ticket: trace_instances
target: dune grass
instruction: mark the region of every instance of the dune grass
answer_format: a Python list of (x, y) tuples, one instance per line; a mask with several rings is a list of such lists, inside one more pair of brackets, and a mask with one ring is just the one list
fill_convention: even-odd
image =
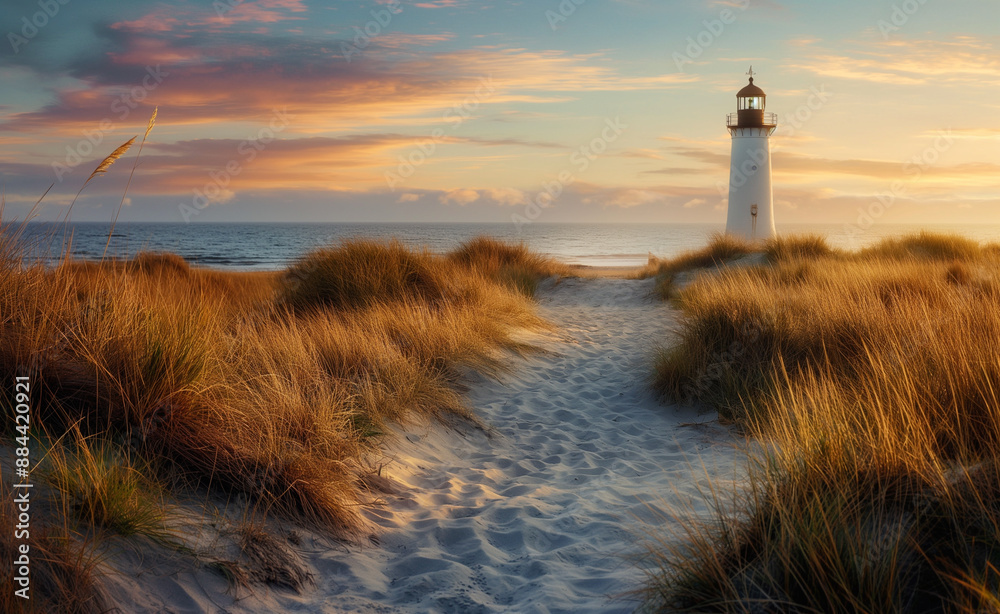
[(836, 255), (837, 251), (830, 247), (825, 238), (819, 235), (806, 234), (786, 237), (777, 237), (767, 240), (764, 244), (763, 251), (770, 262), (784, 262), (797, 259), (813, 259), (823, 257), (830, 257)]
[(275, 511), (315, 522), (346, 537), (364, 530), (358, 511), (366, 496), (358, 486), (366, 456), (389, 421), (405, 420), (412, 413), (469, 415), (455, 386), (462, 368), (499, 369), (498, 349), (518, 347), (509, 335), (514, 328), (542, 325), (525, 297), (500, 280), (454, 257), (409, 250), (394, 242), (354, 241), (310, 254), (286, 274), (224, 273), (192, 269), (176, 257), (145, 255), (127, 263), (83, 264), (68, 262), (53, 271), (9, 269), (0, 274), (1, 294), (13, 300), (3, 319), (0, 369), (9, 374), (37, 363), (38, 415), (54, 437), (79, 427), (84, 437), (109, 438), (160, 469), (166, 468), (213, 488), (252, 495)]
[[(510, 267), (532, 281), (558, 270), (522, 248), (480, 238), (450, 255), (435, 255), (390, 242), (355, 240), (311, 253), (284, 273), (228, 273), (192, 267), (174, 254), (143, 254), (127, 262), (86, 263), (67, 260), (54, 268), (21, 265), (14, 239), (7, 237), (5, 265), (0, 266), (0, 375), (9, 380), (26, 373), (32, 375), (34, 428), (46, 434), (37, 454), (48, 454), (40, 469), (62, 516), (53, 522), (79, 534), (95, 530), (121, 537), (144, 535), (163, 542), (171, 540), (163, 501), (173, 490), (210, 492), (243, 499), (266, 516), (287, 518), (347, 540), (360, 540), (372, 531), (360, 511), (380, 496), (371, 489), (380, 445), (393, 422), (455, 415), (475, 420), (461, 396), (461, 375), (469, 369), (492, 372), (504, 369), (504, 352), (528, 349), (511, 335), (516, 329), (545, 327), (522, 288), (510, 280)], [(507, 262), (483, 254), (512, 254)]]
[(710, 236), (708, 243), (704, 248), (689, 251), (669, 260), (652, 260), (641, 273), (640, 277), (669, 276), (681, 272), (721, 266), (728, 262), (759, 251), (759, 244), (723, 233), (715, 233)]
[(685, 321), (678, 347), (661, 355), (656, 366), (656, 386), (668, 396), (706, 403), (740, 425), (756, 442), (746, 491), (733, 504), (718, 504), (714, 521), (689, 526), (686, 540), (665, 545), (655, 555), (660, 567), (649, 582), (647, 608), (698, 611), (995, 611), (1000, 583), (1000, 361), (996, 340), (1000, 331), (1000, 259), (995, 248), (957, 237), (923, 234), (885, 241), (855, 254), (835, 252), (814, 238), (782, 240), (765, 246), (772, 265), (728, 270), (698, 279), (680, 295)]
[[(475, 420), (462, 399), (460, 378), (466, 370), (496, 371), (504, 368), (505, 352), (528, 349), (512, 336), (516, 329), (545, 327), (528, 299), (541, 278), (564, 273), (563, 267), (520, 246), (479, 237), (444, 257), (398, 244), (358, 239), (313, 252), (282, 273), (237, 273), (197, 269), (172, 253), (143, 253), (126, 262), (105, 258), (121, 205), (114, 214), (101, 262), (77, 262), (65, 255), (55, 268), (28, 261), (24, 223), (3, 223), (5, 199), (0, 195), (0, 377), (30, 376), (35, 453), (45, 459), (34, 468), (53, 518), (36, 517), (32, 549), (44, 558), (37, 568), (35, 601), (11, 601), (9, 591), (0, 601), (2, 611), (106, 611), (106, 603), (94, 580), (102, 538), (145, 536), (180, 551), (164, 500), (190, 490), (221, 494), (252, 509), (251, 517), (285, 517), (344, 539), (359, 540), (371, 530), (360, 509), (377, 501), (378, 450), (391, 422), (455, 415)], [(272, 573), (265, 568), (276, 551), (258, 529), (239, 538), (247, 568), (219, 562), (219, 569), (249, 581), (277, 582), (297, 590), (307, 579), (299, 573)], [(85, 181), (64, 214), (67, 221), (78, 196), (130, 150), (138, 134), (103, 159)], [(157, 121), (153, 110), (128, 177), (130, 184), (144, 145)], [(0, 540), (0, 550), (9, 554), (15, 546), (8, 530)], [(6, 526), (14, 517), (5, 495), (0, 520)], [(47, 190), (25, 218), (32, 219)]]
[(486, 237), (479, 237), (465, 243), (449, 255), (450, 261), (475, 270), (482, 274), (505, 283), (526, 295), (533, 296), (537, 290), (539, 280), (552, 277), (566, 276), (571, 274), (569, 267), (550, 258), (533, 252), (524, 243), (516, 244), (499, 242)]
[(292, 308), (301, 310), (313, 308), (358, 309), (388, 303), (395, 304), (409, 300), (434, 305), (458, 297), (459, 287), (452, 284), (446, 271), (441, 270), (445, 265), (429, 253), (410, 250), (397, 241), (385, 242), (355, 239), (337, 247), (318, 250), (304, 257), (287, 272), (283, 297), (285, 303)]
[(155, 500), (155, 486), (127, 459), (116, 458), (117, 448), (108, 442), (92, 443), (77, 437), (71, 449), (49, 448), (47, 455), (50, 464), (44, 477), (59, 493), (64, 503), (63, 512), (92, 527), (105, 528), (124, 536), (141, 535), (163, 538), (163, 514), (159, 502)]
[(651, 257), (647, 266), (637, 271), (634, 277), (638, 279), (657, 278), (656, 293), (663, 299), (675, 298), (676, 294), (674, 284), (677, 276), (682, 273), (716, 268), (753, 253), (759, 250), (759, 244), (723, 233), (715, 233), (710, 236), (708, 243), (704, 248), (689, 251), (669, 260), (662, 260)]
[[(93, 541), (77, 539), (63, 523), (40, 524), (36, 498), (32, 503), (33, 518), (27, 533), (22, 535), (17, 532), (18, 516), (19, 512), (14, 502), (16, 494), (23, 494), (23, 488), (16, 493), (0, 475), (0, 556), (6, 561), (0, 567), (0, 583), (5, 587), (0, 593), (0, 611), (13, 614), (48, 614), (54, 612), (64, 612), (70, 614), (98, 614), (110, 611), (110, 602), (100, 585), (97, 559), (92, 551)], [(16, 562), (23, 553), (21, 547), (26, 545), (28, 549), (30, 584), (30, 600), (18, 596), (13, 592), (22, 586), (15, 579)]]

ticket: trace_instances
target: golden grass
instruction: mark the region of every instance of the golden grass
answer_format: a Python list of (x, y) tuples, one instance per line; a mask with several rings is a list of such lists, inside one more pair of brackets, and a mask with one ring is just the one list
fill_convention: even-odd
[[(62, 525), (44, 526), (40, 524), (36, 495), (32, 499), (32, 522), (26, 538), (22, 540), (16, 533), (18, 511), (14, 503), (15, 493), (0, 477), (0, 556), (5, 561), (0, 567), (0, 583), (5, 588), (0, 593), (0, 611), (12, 614), (49, 614), (55, 612), (71, 614), (97, 614), (110, 611), (110, 602), (99, 586), (96, 559), (88, 548), (90, 544), (78, 542)], [(30, 573), (30, 599), (23, 599), (13, 592), (22, 586), (15, 581), (15, 562), (22, 555), (20, 547), (27, 544)]]
[(500, 242), (487, 237), (478, 237), (465, 243), (449, 255), (449, 260), (460, 265), (471, 268), (488, 277), (499, 280), (529, 296), (533, 296), (537, 289), (537, 284), (540, 279), (549, 277), (568, 276), (572, 274), (571, 268), (550, 258), (533, 252), (524, 244), (512, 244)]
[(757, 438), (747, 490), (733, 507), (720, 506), (714, 523), (690, 527), (688, 539), (659, 553), (660, 570), (649, 584), (648, 605), (652, 611), (670, 607), (694, 611), (736, 612), (755, 607), (800, 611), (993, 611), (1000, 586), (1000, 357), (996, 340), (1000, 334), (1000, 261), (995, 250), (958, 237), (923, 234), (887, 241), (854, 255), (828, 251), (814, 239), (798, 240), (774, 249), (773, 266), (729, 270), (696, 281), (680, 295), (686, 321), (679, 347), (662, 355), (657, 365), (657, 384), (667, 395), (709, 403)]
[(717, 267), (760, 250), (756, 243), (727, 234), (715, 233), (709, 239), (707, 246), (703, 248), (686, 252), (672, 259), (663, 261), (652, 259), (640, 276), (649, 278), (656, 275), (667, 276), (682, 272), (705, 268)]
[(824, 237), (817, 235), (797, 235), (788, 237), (777, 237), (770, 239), (765, 242), (763, 250), (769, 261), (774, 262), (783, 262), (800, 258), (811, 259), (827, 256), (833, 256), (838, 252), (830, 247)]
[[(283, 516), (347, 539), (359, 539), (371, 531), (360, 510), (376, 501), (378, 446), (390, 422), (454, 414), (473, 419), (459, 391), (461, 375), (468, 369), (500, 370), (505, 352), (527, 349), (511, 337), (515, 329), (544, 326), (527, 298), (542, 277), (562, 273), (562, 267), (523, 248), (481, 237), (444, 257), (406, 248), (396, 242), (351, 241), (309, 254), (284, 273), (230, 273), (192, 268), (176, 255), (146, 253), (128, 261), (76, 262), (67, 257), (54, 269), (26, 262), (25, 225), (0, 225), (0, 377), (31, 376), (35, 453), (45, 457), (36, 467), (39, 480), (31, 535), (33, 601), (24, 602), (7, 591), (0, 599), (2, 612), (105, 612), (109, 607), (96, 582), (99, 555), (109, 538), (149, 537), (172, 549), (202, 556), (179, 541), (167, 523), (169, 492), (195, 489), (226, 494), (247, 505), (252, 516)], [(241, 563), (218, 561), (218, 569), (238, 580), (270, 583), (296, 589), (312, 580), (296, 558), (256, 528), (240, 535)], [(0, 479), (1, 556), (13, 562), (12, 498)], [(79, 190), (104, 173), (131, 148), (134, 137), (101, 161)], [(139, 154), (157, 119), (154, 111), (139, 147)], [(12, 587), (10, 565), (1, 579)], [(0, 221), (6, 202), (0, 195)], [(0, 407), (12, 414), (4, 397)]]
[[(313, 524), (345, 538), (358, 538), (369, 530), (359, 511), (376, 497), (365, 484), (387, 424), (419, 415), (442, 417), (448, 413), (471, 417), (456, 386), (464, 369), (500, 370), (502, 351), (524, 349), (510, 337), (515, 328), (543, 326), (531, 303), (496, 270), (482, 270), (461, 255), (438, 256), (405, 248), (393, 242), (354, 241), (310, 254), (285, 274), (229, 273), (196, 269), (172, 254), (144, 254), (129, 262), (83, 263), (68, 261), (53, 270), (0, 266), (0, 371), (7, 377), (32, 372), (38, 420), (54, 438), (80, 430), (78, 441), (56, 461), (50, 479), (92, 525), (110, 526), (121, 534), (142, 532), (128, 526), (131, 500), (117, 502), (106, 481), (121, 478), (126, 494), (141, 491), (139, 479), (161, 479), (246, 497), (266, 512)], [(135, 463), (105, 463), (110, 458), (135, 458)], [(94, 441), (98, 449), (90, 453), (82, 441)]]
[(371, 240), (355, 239), (336, 247), (316, 251), (303, 258), (289, 270), (285, 280), (283, 301), (289, 306), (298, 310), (321, 308), (358, 309), (388, 303), (394, 304), (410, 300), (432, 305), (459, 298), (460, 287), (453, 283), (445, 264), (428, 252), (411, 251), (396, 240), (387, 243)]
[(637, 279), (657, 278), (656, 293), (663, 299), (674, 298), (676, 294), (674, 284), (677, 275), (681, 273), (716, 268), (753, 253), (759, 250), (759, 244), (723, 233), (714, 233), (705, 248), (689, 251), (669, 260), (661, 260), (651, 257), (648, 264), (632, 276)]
[(47, 448), (42, 466), (44, 480), (55, 489), (62, 518), (82, 524), (78, 532), (88, 532), (91, 528), (106, 531), (125, 537), (142, 535), (165, 544), (176, 541), (176, 537), (166, 526), (163, 493), (158, 484), (150, 477), (151, 469), (140, 462), (122, 456), (122, 449), (109, 441), (85, 440), (76, 430), (67, 434), (69, 441), (61, 440)]
[(137, 137), (132, 137), (131, 139), (120, 146), (100, 162), (93, 172), (88, 177), (83, 186), (84, 188), (93, 179), (98, 176), (106, 173), (112, 165), (126, 153), (134, 143)]
[(149, 120), (141, 142), (140, 143), (139, 150), (134, 161), (128, 181), (122, 195), (119, 206), (112, 220), (108, 233), (108, 238), (102, 256), (102, 260), (105, 258), (112, 239), (119, 215), (126, 200), (127, 194), (136, 170), (144, 145), (156, 123), (158, 112), (158, 107), (155, 107), (153, 112)]
[[(176, 550), (195, 552), (172, 538), (159, 497), (162, 490), (196, 488), (242, 498), (253, 515), (278, 515), (307, 523), (346, 539), (359, 539), (370, 530), (360, 511), (380, 494), (371, 491), (379, 443), (389, 422), (454, 414), (473, 419), (458, 390), (464, 369), (501, 370), (503, 352), (527, 349), (511, 337), (515, 329), (543, 326), (528, 298), (542, 277), (563, 273), (563, 268), (520, 247), (480, 237), (445, 257), (408, 249), (397, 242), (352, 241), (307, 255), (284, 273), (232, 273), (195, 269), (177, 255), (144, 253), (129, 261), (75, 262), (66, 255), (54, 270), (26, 262), (23, 224), (0, 226), (0, 377), (32, 376), (32, 420), (46, 461), (39, 466), (55, 518), (39, 512), (33, 532), (35, 599), (26, 604), (6, 593), (0, 600), (0, 611), (90, 612), (108, 609), (94, 579), (102, 534), (149, 537)], [(241, 548), (250, 568), (222, 560), (210, 564), (237, 583), (263, 581), (298, 589), (309, 576), (258, 530), (241, 536)], [(132, 148), (136, 136), (102, 159), (76, 195)], [(0, 505), (0, 524), (7, 526), (14, 517), (8, 495)], [(14, 544), (9, 529), (0, 540), (0, 552), (8, 562)], [(139, 147), (139, 155), (158, 118), (154, 109)], [(26, 217), (33, 217), (47, 190)], [(110, 225), (109, 244), (120, 207)], [(0, 195), (0, 223), (6, 200)]]

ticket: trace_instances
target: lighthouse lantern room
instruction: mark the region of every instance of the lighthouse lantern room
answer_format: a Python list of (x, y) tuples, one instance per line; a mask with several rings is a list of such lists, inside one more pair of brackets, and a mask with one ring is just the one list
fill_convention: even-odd
[(749, 84), (737, 93), (738, 111), (728, 116), (727, 125), (732, 137), (732, 150), (728, 208), (727, 233), (752, 240), (767, 239), (775, 236), (773, 209), (771, 160), (769, 141), (777, 126), (777, 115), (766, 112), (766, 93), (754, 83), (754, 73), (751, 66)]

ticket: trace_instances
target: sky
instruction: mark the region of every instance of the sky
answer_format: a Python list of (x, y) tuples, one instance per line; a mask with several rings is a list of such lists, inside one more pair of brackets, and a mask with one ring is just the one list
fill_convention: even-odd
[[(776, 221), (780, 224), (1000, 223), (1000, 4), (994, 0), (513, 0), (374, 0), (361, 2), (306, 0), (115, 0), (4, 0), (0, 29), (0, 172), (7, 218), (25, 217), (44, 193), (36, 212), (40, 219), (62, 219), (73, 200), (73, 221), (109, 221), (124, 200), (120, 220), (179, 222), (539, 222), (721, 223), (725, 218), (731, 139), (725, 125), (751, 64), (780, 125), (772, 140)], [(79, 190), (101, 160), (134, 135), (140, 139), (114, 166)], [(155, 106), (158, 117), (136, 163), (140, 141)]]

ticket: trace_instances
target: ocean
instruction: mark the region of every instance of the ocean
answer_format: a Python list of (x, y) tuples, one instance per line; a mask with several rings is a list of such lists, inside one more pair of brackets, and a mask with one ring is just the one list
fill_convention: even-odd
[[(396, 238), (408, 245), (445, 252), (476, 236), (485, 235), (508, 241), (524, 242), (533, 249), (568, 263), (595, 266), (638, 266), (646, 263), (650, 254), (667, 258), (704, 245), (711, 234), (724, 230), (723, 224), (529, 224), (521, 226), (510, 224), (353, 224), (149, 223), (118, 223), (111, 240), (107, 255), (126, 259), (141, 251), (174, 252), (194, 265), (243, 270), (276, 270), (284, 268), (309, 251), (355, 237), (384, 239)], [(101, 259), (108, 239), (109, 223), (29, 223), (23, 237), (31, 247), (31, 257), (53, 263), (66, 248), (76, 259)], [(926, 229), (941, 232), (958, 233), (980, 241), (1000, 241), (1000, 225), (959, 226), (877, 225), (864, 229), (842, 225), (788, 225), (777, 229), (786, 234), (815, 233), (826, 236), (831, 245), (848, 249), (858, 249), (882, 238)]]

